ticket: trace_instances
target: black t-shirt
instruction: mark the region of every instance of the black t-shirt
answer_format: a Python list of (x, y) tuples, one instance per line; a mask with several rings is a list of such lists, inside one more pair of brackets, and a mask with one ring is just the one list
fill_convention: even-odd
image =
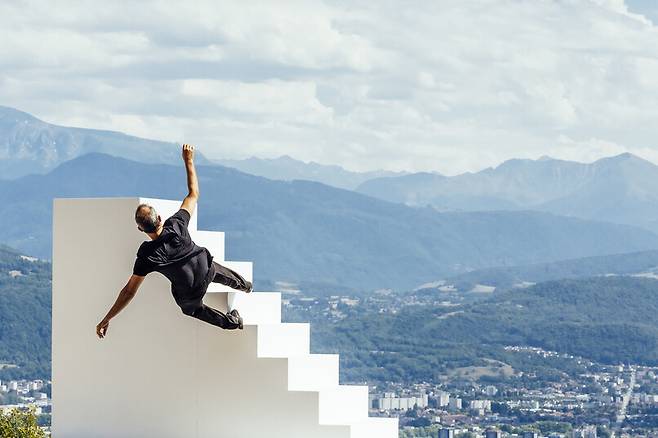
[(188, 226), (190, 218), (189, 211), (181, 209), (164, 222), (162, 231), (157, 239), (143, 242), (139, 247), (132, 273), (139, 276), (145, 276), (149, 273), (155, 271), (160, 272), (171, 281), (172, 291), (177, 298), (198, 291), (205, 285), (211, 266), (212, 257), (207, 249), (196, 245), (192, 240), (188, 232)]

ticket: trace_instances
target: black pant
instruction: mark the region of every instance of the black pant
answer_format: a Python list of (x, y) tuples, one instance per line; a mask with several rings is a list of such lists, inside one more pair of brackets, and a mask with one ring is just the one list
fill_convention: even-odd
[[(230, 330), (238, 328), (239, 324), (238, 318), (233, 315), (224, 313), (211, 307), (205, 305), (202, 300), (208, 285), (206, 284), (200, 297), (191, 299), (176, 299), (184, 314), (188, 315), (213, 325)], [(248, 290), (249, 286), (249, 282), (236, 272), (212, 260), (212, 265), (211, 269), (215, 272), (210, 281), (220, 283), (234, 289), (243, 290)]]

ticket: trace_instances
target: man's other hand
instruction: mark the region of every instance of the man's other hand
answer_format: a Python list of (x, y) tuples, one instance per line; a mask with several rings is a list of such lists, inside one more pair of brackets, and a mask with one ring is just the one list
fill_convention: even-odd
[(182, 156), (184, 161), (187, 162), (192, 162), (194, 158), (194, 146), (189, 144), (183, 144), (182, 149)]
[(96, 327), (96, 332), (98, 337), (102, 339), (103, 338), (104, 338), (106, 334), (109, 327), (109, 320), (107, 320), (103, 319)]

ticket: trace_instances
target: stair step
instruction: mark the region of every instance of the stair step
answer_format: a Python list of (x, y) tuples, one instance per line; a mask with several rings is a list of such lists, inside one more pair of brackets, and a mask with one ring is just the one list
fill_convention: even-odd
[(329, 388), (321, 390), (319, 396), (320, 411), (319, 424), (330, 425), (353, 424), (368, 421), (368, 386), (363, 386), (341, 385), (334, 388)]
[(190, 235), (193, 241), (199, 246), (207, 248), (217, 261), (224, 260), (225, 256), (225, 233), (217, 231), (195, 230), (191, 230)]
[(366, 421), (362, 422), (354, 423), (350, 425), (350, 438), (396, 437), (398, 436), (399, 430), (399, 423), (397, 418), (373, 417), (369, 417)]
[(339, 381), (339, 356), (335, 354), (308, 354), (310, 355), (292, 357), (288, 358), (288, 388), (292, 391), (319, 391), (323, 389), (338, 387)]
[(227, 295), (227, 306), (228, 310), (237, 309), (244, 320), (244, 323), (252, 325), (257, 324), (276, 324), (281, 323), (281, 293), (277, 292), (254, 292), (250, 293), (238, 292), (229, 292)]
[(248, 294), (241, 292), (234, 293), (230, 292), (219, 292), (215, 293), (207, 293), (204, 297), (204, 303), (209, 306), (226, 313), (235, 307), (243, 318), (246, 325), (272, 324), (277, 324), (281, 322), (281, 294), (277, 292), (253, 292)]
[[(180, 208), (182, 204), (182, 200), (167, 200), (151, 198), (143, 198), (139, 197), (139, 204), (143, 203), (148, 204), (155, 208), (157, 212), (160, 216), (163, 222), (169, 217), (177, 212)], [(196, 207), (192, 215), (187, 229), (191, 232), (197, 230), (198, 206)]]
[(257, 357), (291, 357), (305, 355), (309, 355), (310, 345), (310, 327), (308, 323), (284, 323), (282, 324), (263, 324), (257, 326), (258, 333), (257, 338)]
[[(242, 276), (247, 280), (253, 282), (253, 262), (235, 261), (230, 261), (214, 260), (218, 263), (235, 271)], [(207, 292), (236, 292), (236, 290), (222, 284), (218, 283), (210, 283)]]

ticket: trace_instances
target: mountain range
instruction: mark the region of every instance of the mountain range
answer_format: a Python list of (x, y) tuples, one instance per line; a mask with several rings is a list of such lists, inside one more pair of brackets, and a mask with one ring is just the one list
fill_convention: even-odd
[[(144, 139), (117, 132), (59, 126), (47, 123), (27, 113), (0, 105), (0, 179), (9, 179), (35, 173), (44, 173), (70, 159), (92, 152), (101, 152), (113, 155), (150, 163), (173, 163), (180, 160), (180, 147), (173, 143)], [(197, 159), (201, 163), (209, 163), (200, 152)]]
[[(328, 284), (350, 288), (375, 287), (409, 287), (474, 270), (553, 262), (560, 260), (658, 249), (658, 236), (636, 228), (611, 225), (603, 220), (656, 230), (658, 222), (658, 200), (652, 189), (658, 181), (658, 166), (626, 153), (590, 164), (549, 159), (508, 161), (495, 168), (448, 178), (437, 173), (395, 174), (381, 171), (365, 173), (350, 172), (340, 167), (301, 162), (290, 158), (209, 161), (202, 155), (197, 159), (204, 189), (202, 223), (208, 229), (228, 229), (229, 253), (233, 258), (255, 259), (264, 279)], [(184, 195), (184, 179), (179, 148), (173, 144), (137, 138), (114, 132), (55, 126), (12, 108), (0, 107), (0, 211), (4, 212), (0, 241), (47, 259), (50, 255), (50, 204), (54, 196), (146, 196), (180, 198)], [(220, 163), (264, 176), (260, 177), (229, 168)], [(358, 193), (335, 187), (357, 188)]]
[(289, 156), (285, 155), (278, 158), (270, 159), (263, 159), (254, 157), (242, 160), (212, 160), (217, 164), (238, 169), (244, 172), (271, 179), (288, 181), (296, 179), (314, 181), (339, 188), (353, 190), (366, 181), (377, 178), (401, 176), (407, 172), (372, 171), (368, 172), (353, 172), (336, 165), (325, 165), (313, 162), (308, 163), (294, 159)]
[[(440, 211), (507, 211), (530, 210), (588, 219), (640, 226), (658, 233), (658, 166), (628, 153), (587, 164), (543, 157), (537, 160), (519, 159), (509, 160), (494, 168), (453, 176), (445, 176), (435, 173), (352, 172), (339, 167), (299, 161), (287, 156), (271, 159), (252, 158), (244, 160), (208, 160), (199, 152), (199, 164), (216, 164), (235, 168), (244, 172), (277, 180), (306, 180), (351, 190), (387, 201), (420, 207), (430, 206)], [(67, 160), (92, 152), (100, 152), (141, 162), (178, 164), (179, 150), (175, 144), (138, 138), (115, 132), (57, 126), (42, 121), (26, 113), (7, 107), (0, 107), (0, 179), (11, 179), (30, 174), (47, 172)]]
[[(645, 250), (658, 248), (658, 236), (639, 228), (563, 217), (537, 212), (440, 213), (430, 208), (415, 208), (383, 201), (353, 192), (307, 181), (274, 181), (216, 165), (198, 167), (201, 192), (199, 226), (205, 229), (227, 231), (227, 257), (233, 260), (254, 260), (257, 280), (300, 282), (309, 281), (356, 289), (393, 288), (410, 288), (451, 275), (479, 268), (547, 262), (571, 258)], [(182, 199), (186, 194), (185, 173), (183, 165), (147, 164), (93, 152), (66, 162), (46, 174), (29, 176), (0, 182), (0, 209), (2, 241), (29, 254), (49, 259), (51, 248), (51, 211), (53, 197), (143, 196)]]
[(658, 230), (658, 167), (652, 163), (631, 154), (627, 153), (613, 157), (605, 158), (589, 164), (560, 160), (544, 157), (538, 160), (515, 159), (507, 161), (495, 168), (489, 168), (476, 173), (467, 173), (451, 177), (434, 174), (421, 173), (373, 179), (363, 183), (356, 189), (361, 193), (381, 199), (413, 206), (431, 206), (441, 211), (535, 210), (588, 219), (601, 220), (641, 226), (654, 231)]
[[(172, 143), (145, 139), (117, 132), (61, 126), (45, 122), (25, 112), (5, 106), (0, 106), (0, 179), (11, 179), (34, 173), (45, 173), (65, 161), (92, 152), (99, 152), (148, 163), (177, 163), (180, 153), (178, 145)], [(300, 161), (287, 156), (272, 159), (252, 158), (241, 160), (222, 159), (210, 161), (197, 150), (197, 162), (201, 164), (217, 164), (238, 169), (244, 172), (277, 180), (288, 180), (299, 179), (315, 181), (340, 188), (354, 189), (366, 180), (379, 177), (404, 175), (404, 172), (375, 171), (362, 173), (349, 171), (339, 166)]]

